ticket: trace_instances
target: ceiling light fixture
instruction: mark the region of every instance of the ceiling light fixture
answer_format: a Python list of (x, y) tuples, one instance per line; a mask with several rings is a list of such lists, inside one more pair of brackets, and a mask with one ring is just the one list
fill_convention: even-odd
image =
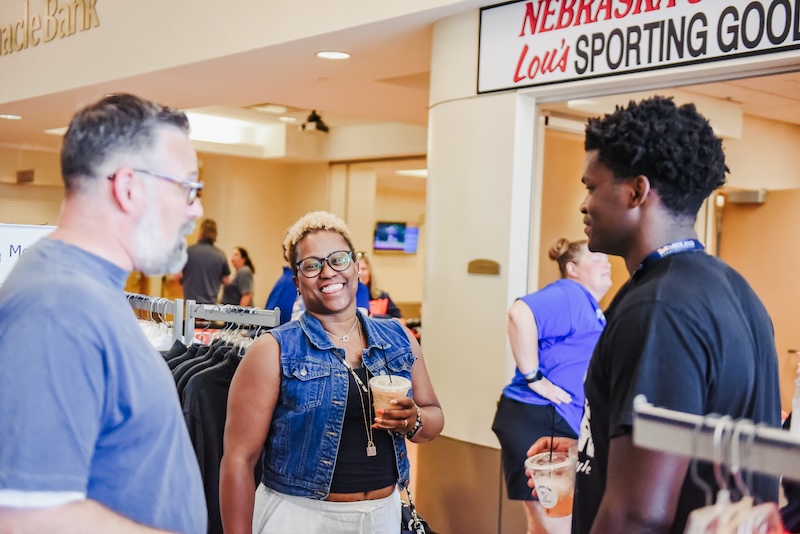
[(258, 111), (278, 115), (284, 114), (288, 111), (286, 107), (281, 105), (271, 104), (259, 104), (261, 105), (252, 106), (249, 108)]
[(301, 131), (315, 131), (328, 132), (329, 128), (315, 110), (312, 110), (307, 119), (307, 121), (300, 126)]
[(426, 178), (428, 175), (428, 169), (409, 169), (407, 170), (399, 170), (395, 171), (395, 175), (406, 176), (417, 177), (422, 178)]
[(545, 116), (545, 126), (558, 130), (581, 135), (585, 133), (587, 123), (576, 118), (571, 118), (552, 116)]
[(350, 54), (345, 52), (337, 51), (321, 51), (316, 54), (317, 57), (322, 59), (337, 60), (342, 60), (350, 58)]
[(13, 114), (0, 114), (0, 119), (15, 120), (21, 120), (22, 118), (21, 116)]
[(298, 119), (294, 117), (286, 116), (282, 116), (277, 119), (281, 122), (288, 123), (293, 123), (297, 122)]

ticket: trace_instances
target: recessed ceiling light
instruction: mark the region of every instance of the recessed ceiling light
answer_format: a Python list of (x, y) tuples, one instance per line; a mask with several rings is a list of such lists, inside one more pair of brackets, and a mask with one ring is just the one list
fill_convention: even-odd
[(408, 176), (419, 177), (423, 178), (428, 176), (428, 172), (427, 169), (411, 169), (407, 170), (398, 170), (394, 173), (401, 176)]
[(285, 123), (292, 123), (297, 122), (298, 119), (294, 117), (287, 116), (283, 116), (278, 118), (278, 120)]
[(350, 54), (345, 52), (335, 51), (321, 51), (316, 54), (319, 58), (325, 59), (336, 60), (341, 60), (350, 58)]
[(22, 118), (21, 116), (12, 114), (0, 114), (0, 119), (15, 120), (21, 120)]

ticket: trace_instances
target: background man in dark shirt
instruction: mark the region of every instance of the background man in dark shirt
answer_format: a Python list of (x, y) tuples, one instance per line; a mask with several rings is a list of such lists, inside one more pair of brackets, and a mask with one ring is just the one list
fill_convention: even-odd
[(206, 219), (201, 223), (198, 242), (188, 248), (188, 258), (180, 277), (184, 293), (184, 298), (193, 300), (200, 304), (212, 304), (216, 303), (221, 286), (228, 283), (231, 272), (224, 252), (214, 245), (217, 238), (217, 225), (213, 219)]

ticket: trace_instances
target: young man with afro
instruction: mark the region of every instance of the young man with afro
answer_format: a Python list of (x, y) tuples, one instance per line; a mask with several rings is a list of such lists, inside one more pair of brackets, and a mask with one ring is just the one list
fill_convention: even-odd
[[(725, 414), (777, 427), (781, 421), (777, 360), (772, 323), (763, 304), (742, 276), (717, 258), (706, 253), (695, 232), (696, 216), (704, 200), (724, 182), (726, 167), (721, 143), (704, 117), (691, 104), (676, 106), (671, 99), (656, 97), (622, 107), (602, 118), (589, 119), (585, 140), (586, 158), (582, 180), (588, 193), (580, 207), (590, 250), (623, 257), (631, 277), (606, 310), (607, 325), (594, 351), (585, 380), (586, 403), (579, 441), (573, 524), (573, 533), (683, 532), (691, 511), (705, 505), (705, 495), (689, 474), (690, 458), (635, 447), (632, 439), (633, 399), (643, 393), (653, 405), (692, 414)], [(750, 488), (757, 500), (778, 502), (778, 484), (775, 478), (755, 475)], [(710, 465), (702, 461), (698, 467), (699, 476), (715, 491), (719, 490)], [(549, 446), (549, 438), (541, 439), (531, 448), (530, 455)], [(556, 447), (566, 449), (575, 441), (561, 438)]]

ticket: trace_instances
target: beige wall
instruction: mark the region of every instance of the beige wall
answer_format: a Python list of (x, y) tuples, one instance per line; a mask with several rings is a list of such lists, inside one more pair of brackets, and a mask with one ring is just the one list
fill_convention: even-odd
[[(0, 146), (0, 223), (19, 224), (35, 224), (56, 225), (63, 194), (63, 184), (60, 172), (59, 157), (57, 153)], [(20, 170), (34, 170), (34, 183), (16, 184), (16, 173)]]
[[(389, 253), (372, 253), (372, 264), (375, 271), (377, 285), (388, 292), (395, 302), (410, 302), (421, 303), (423, 298), (423, 282), (425, 251), (425, 192), (380, 188), (376, 196), (376, 220), (402, 221), (419, 225), (419, 245), (417, 254)], [(371, 243), (366, 249), (371, 251)]]
[(16, 171), (34, 169), (34, 185), (48, 185), (62, 187), (63, 183), (60, 170), (59, 154), (55, 152), (46, 152), (39, 150), (31, 150), (23, 148), (0, 146), (0, 183), (16, 183)]
[[(581, 178), (585, 153), (583, 147), (583, 136), (551, 129), (546, 129), (544, 149), (541, 219), (538, 286), (529, 288), (532, 292), (558, 279), (560, 275), (556, 262), (549, 258), (548, 251), (558, 238), (563, 237), (573, 241), (586, 239), (582, 217), (579, 208), (586, 194)], [(616, 292), (629, 277), (623, 261), (617, 257), (609, 257), (612, 264), (612, 286), (600, 303), (603, 308), (608, 305)]]
[(742, 139), (728, 139), (724, 141), (726, 160), (730, 172), (726, 182), (729, 187), (749, 189), (788, 189), (800, 187), (800, 149), (800, 126), (788, 124), (766, 119), (744, 115)]
[(310, 164), (291, 164), (252, 159), (200, 154), (202, 167), (201, 177), (206, 184), (202, 198), (206, 217), (214, 218), (218, 222), (219, 234), (217, 244), (229, 256), (233, 246), (243, 246), (248, 250), (256, 268), (255, 279), (254, 304), (263, 307), (270, 289), (280, 275), (284, 263), (281, 246), (285, 230), (299, 217), (309, 211), (328, 208), (328, 165), (324, 163)]

